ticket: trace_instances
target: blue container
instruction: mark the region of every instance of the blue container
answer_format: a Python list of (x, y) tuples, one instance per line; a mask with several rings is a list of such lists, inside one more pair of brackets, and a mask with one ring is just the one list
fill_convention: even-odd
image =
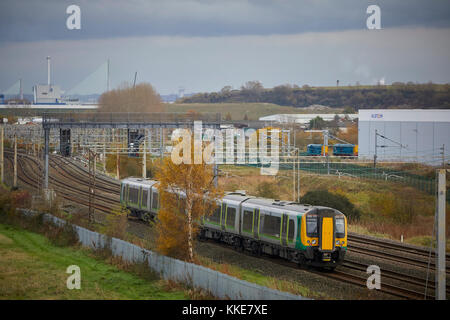
[(355, 145), (353, 144), (336, 144), (334, 145), (333, 146), (333, 155), (338, 156), (353, 156), (355, 155), (354, 152)]
[(307, 146), (307, 152), (308, 156), (320, 156), (322, 153), (322, 144), (310, 144), (308, 145)]

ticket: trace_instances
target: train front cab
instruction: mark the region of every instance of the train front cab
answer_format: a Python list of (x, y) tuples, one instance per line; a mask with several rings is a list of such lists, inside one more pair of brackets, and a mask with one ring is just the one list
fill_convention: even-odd
[(302, 246), (305, 251), (305, 256), (307, 264), (314, 266), (329, 267), (334, 267), (343, 262), (347, 246), (347, 222), (346, 218), (343, 214), (336, 210), (328, 208), (314, 208), (306, 213), (303, 217), (301, 223), (301, 238)]

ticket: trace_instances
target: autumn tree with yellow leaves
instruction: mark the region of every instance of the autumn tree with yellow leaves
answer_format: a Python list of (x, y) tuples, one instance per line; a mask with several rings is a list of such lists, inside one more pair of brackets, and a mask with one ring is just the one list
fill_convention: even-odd
[(183, 138), (190, 140), (185, 146), (192, 146), (182, 149), (179, 155), (184, 158), (183, 153), (191, 154), (191, 164), (182, 163), (177, 164), (169, 157), (164, 158), (156, 173), (156, 177), (159, 182), (158, 188), (160, 197), (160, 210), (157, 217), (156, 228), (158, 234), (156, 243), (158, 251), (163, 254), (190, 261), (194, 261), (194, 243), (199, 230), (199, 224), (203, 217), (211, 214), (217, 206), (215, 199), (223, 197), (223, 193), (220, 189), (214, 186), (213, 166), (202, 160), (200, 164), (194, 164), (194, 152), (205, 152), (206, 145), (202, 144), (195, 151), (192, 135)]

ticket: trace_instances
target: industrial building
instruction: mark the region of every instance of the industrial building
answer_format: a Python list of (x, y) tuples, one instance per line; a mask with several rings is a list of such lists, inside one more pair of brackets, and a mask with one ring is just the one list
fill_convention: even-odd
[[(268, 121), (280, 123), (285, 124), (290, 124), (294, 123), (302, 125), (308, 124), (313, 118), (320, 117), (326, 121), (330, 121), (335, 118), (336, 114), (332, 113), (323, 114), (315, 113), (309, 113), (305, 114), (275, 114), (267, 116), (261, 117), (260, 116), (259, 121)], [(350, 120), (355, 120), (358, 116), (358, 114), (337, 114), (339, 118), (344, 119), (346, 118)]]
[(419, 162), (437, 166), (450, 160), (450, 110), (432, 109), (374, 109), (370, 110), (359, 110), (358, 136), (359, 154), (359, 158), (373, 160), (376, 154), (376, 160), (391, 161)]

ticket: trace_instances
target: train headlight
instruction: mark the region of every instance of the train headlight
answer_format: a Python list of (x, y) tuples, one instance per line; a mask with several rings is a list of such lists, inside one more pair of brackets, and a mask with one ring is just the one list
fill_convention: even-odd
[(310, 244), (310, 240), (307, 240), (307, 243)]
[(316, 240), (314, 238), (312, 241), (312, 244), (316, 244)]
[(340, 245), (338, 244), (340, 243), (338, 239), (336, 242), (336, 245)]

